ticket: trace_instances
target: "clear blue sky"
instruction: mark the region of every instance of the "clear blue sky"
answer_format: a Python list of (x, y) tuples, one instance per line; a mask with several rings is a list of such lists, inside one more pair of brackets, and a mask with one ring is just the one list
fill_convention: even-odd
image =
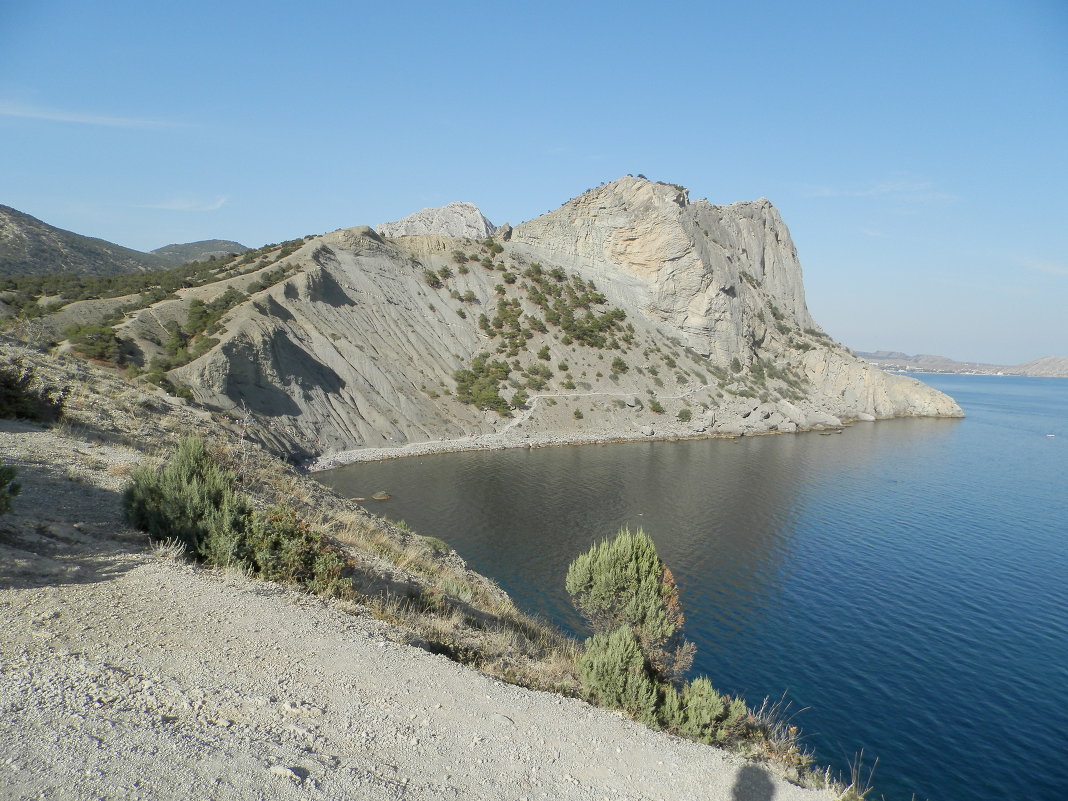
[(726, 203), (766, 196), (778, 206), (791, 229), (804, 268), (810, 309), (829, 333), (855, 349), (888, 348), (1006, 364), (1068, 351), (1068, 7), (1064, 0), (713, 3), (538, 2), (528, 3), (181, 2), (175, 3), (0, 0), (0, 201), (57, 226), (145, 250), (176, 242), (228, 237), (252, 246), (356, 224), (374, 224), (454, 200), (474, 201), (494, 223), (528, 220), (594, 185), (632, 172), (690, 187), (691, 197)]

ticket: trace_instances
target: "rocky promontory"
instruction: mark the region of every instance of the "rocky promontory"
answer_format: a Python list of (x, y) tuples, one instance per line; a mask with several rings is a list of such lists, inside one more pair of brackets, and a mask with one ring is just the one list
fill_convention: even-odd
[(786, 433), (899, 416), (961, 416), (953, 400), (918, 381), (876, 369), (827, 336), (808, 312), (797, 250), (776, 208), (765, 199), (720, 206), (690, 198), (683, 187), (627, 176), (584, 193), (544, 216), (498, 231), (471, 204), (452, 204), (373, 229), (361, 225), (244, 253), (174, 292), (72, 303), (32, 321), (39, 337), (61, 337), (76, 310), (79, 325), (106, 319), (115, 339), (110, 352), (218, 413), (249, 421), (248, 435), (293, 459), (337, 461), (341, 454), (639, 439)]

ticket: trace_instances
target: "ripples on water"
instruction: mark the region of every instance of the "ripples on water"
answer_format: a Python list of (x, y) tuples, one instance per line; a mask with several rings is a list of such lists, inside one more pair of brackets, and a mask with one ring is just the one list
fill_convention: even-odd
[(954, 396), (969, 415), (965, 420), (903, 420), (856, 425), (843, 433), (452, 454), (356, 465), (321, 475), (324, 482), (355, 496), (386, 489), (394, 500), (371, 508), (449, 542), (479, 571), (495, 577), (521, 605), (578, 634), (585, 633), (562, 587), (567, 564), (592, 543), (626, 525), (646, 528), (679, 582), (688, 619), (687, 632), (699, 647), (695, 671), (709, 675), (721, 690), (745, 695), (751, 704), (786, 694), (820, 760), (844, 771), (857, 750), (879, 758), (875, 786), (890, 801), (921, 799), (1068, 799), (1068, 380), (926, 375), (923, 379)]

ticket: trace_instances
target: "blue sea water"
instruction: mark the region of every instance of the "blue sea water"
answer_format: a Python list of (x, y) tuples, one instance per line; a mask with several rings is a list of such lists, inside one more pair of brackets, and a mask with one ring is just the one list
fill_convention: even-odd
[(320, 476), (324, 482), (354, 496), (387, 489), (394, 498), (372, 508), (450, 543), (474, 568), (497, 579), (521, 606), (581, 635), (585, 632), (562, 587), (567, 565), (580, 551), (624, 525), (645, 527), (680, 584), (689, 637), (699, 646), (694, 672), (709, 675), (719, 690), (744, 695), (751, 704), (785, 696), (818, 759), (844, 772), (861, 749), (868, 770), (876, 757), (873, 798), (990, 801), (1062, 801), (1068, 791), (1068, 380), (928, 374), (920, 378), (955, 397), (967, 413), (964, 420), (909, 419), (856, 425), (841, 433), (451, 454), (349, 466)]

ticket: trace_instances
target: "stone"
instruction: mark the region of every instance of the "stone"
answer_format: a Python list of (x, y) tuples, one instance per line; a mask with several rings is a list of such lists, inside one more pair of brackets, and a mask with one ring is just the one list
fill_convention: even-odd
[(439, 208), (426, 208), (395, 222), (383, 223), (376, 226), (377, 233), (384, 237), (419, 236), (433, 235), (458, 238), (484, 239), (493, 235), (496, 229), (490, 221), (486, 219), (475, 205), (467, 202), (455, 201)]
[(292, 768), (282, 765), (274, 765), (268, 770), (271, 774), (279, 777), (288, 779), (299, 783), (301, 780), (301, 776)]

